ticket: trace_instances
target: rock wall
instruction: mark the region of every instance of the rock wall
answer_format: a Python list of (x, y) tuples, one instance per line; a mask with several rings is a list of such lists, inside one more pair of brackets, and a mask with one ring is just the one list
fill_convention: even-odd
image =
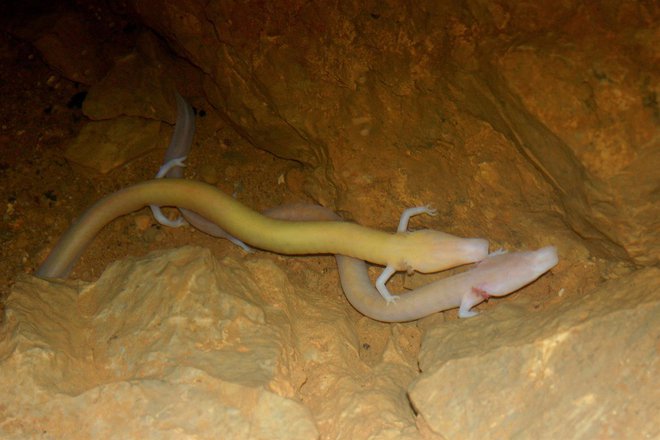
[(341, 295), (327, 296), (286, 275), (287, 268), (259, 256), (246, 263), (227, 257), (218, 262), (207, 249), (187, 247), (116, 262), (95, 282), (49, 282), (26, 276), (20, 279), (6, 303), (6, 318), (0, 330), (0, 433), (4, 437), (31, 437), (46, 434), (52, 438), (160, 438), (293, 439), (330, 438), (334, 439), (509, 438), (518, 434), (535, 438), (655, 437), (660, 432), (657, 419), (659, 363), (655, 345), (660, 337), (660, 272), (654, 267), (608, 283), (584, 296), (565, 298), (550, 294), (552, 305), (541, 312), (524, 300), (501, 305), (478, 318), (444, 322), (436, 316), (422, 321), (423, 335), (418, 372), (415, 356), (420, 330), (413, 324), (379, 325), (365, 317), (357, 320)]
[[(136, 0), (132, 4), (141, 19), (170, 42), (174, 49), (204, 71), (204, 93), (236, 129), (260, 149), (322, 169), (321, 174), (341, 190), (340, 198), (348, 198), (355, 174), (380, 174), (393, 168), (415, 182), (405, 182), (402, 194), (385, 194), (388, 198), (401, 199), (418, 185), (425, 186), (430, 198), (444, 200), (445, 194), (425, 178), (438, 172), (467, 173), (466, 178), (479, 180), (478, 166), (486, 162), (508, 162), (520, 157), (551, 189), (537, 183), (538, 194), (555, 208), (592, 250), (646, 265), (659, 263), (657, 170), (660, 165), (658, 95), (658, 34), (654, 29), (659, 11), (650, 4), (630, 3), (588, 4), (570, 1), (558, 6), (551, 2), (436, 2), (422, 6), (404, 2), (385, 4), (302, 2), (273, 3), (225, 2), (221, 5), (167, 1)], [(494, 150), (491, 139), (479, 139), (473, 147), (492, 154), (489, 160), (472, 161), (467, 146), (471, 137), (464, 125), (479, 126), (502, 142), (505, 152)], [(488, 177), (504, 186), (511, 185), (509, 170), (505, 168)], [(488, 201), (470, 194), (472, 202), (489, 206)], [(466, 169), (455, 165), (457, 161), (466, 163)], [(474, 187), (457, 178), (457, 184)]]

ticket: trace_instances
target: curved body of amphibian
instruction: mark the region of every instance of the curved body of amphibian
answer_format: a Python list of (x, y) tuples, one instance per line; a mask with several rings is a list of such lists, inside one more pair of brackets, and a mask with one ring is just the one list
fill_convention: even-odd
[[(370, 318), (387, 322), (411, 321), (443, 310), (459, 307), (459, 317), (470, 317), (477, 313), (470, 308), (491, 296), (503, 296), (533, 281), (557, 263), (556, 249), (549, 247), (530, 252), (496, 253), (488, 255), (488, 242), (482, 239), (465, 239), (441, 232), (428, 230), (406, 232), (410, 216), (426, 213), (434, 216), (435, 211), (426, 206), (407, 209), (403, 214), (395, 235), (344, 222), (331, 210), (315, 205), (297, 205), (274, 208), (262, 215), (250, 209), (213, 187), (197, 182), (181, 180), (183, 161), (189, 150), (194, 132), (194, 114), (189, 104), (177, 93), (178, 116), (174, 135), (166, 156), (166, 162), (158, 176), (171, 178), (165, 181), (150, 181), (124, 189), (97, 202), (62, 237), (35, 275), (46, 278), (61, 278), (67, 275), (80, 254), (101, 228), (116, 217), (150, 204), (159, 222), (169, 226), (181, 226), (182, 219), (172, 222), (161, 215), (158, 206), (177, 206), (190, 224), (211, 235), (228, 239), (249, 251), (243, 241), (259, 248), (285, 254), (335, 253), (343, 289), (350, 303), (359, 311)], [(385, 283), (396, 270), (432, 272), (480, 260), (474, 268), (396, 296), (388, 293)], [(387, 266), (373, 288), (363, 259)]]
[[(408, 291), (396, 296), (397, 300), (392, 304), (385, 302), (379, 291), (374, 287), (368, 274), (366, 263), (359, 259), (336, 254), (336, 259), (342, 287), (347, 298), (354, 308), (366, 316), (384, 322), (402, 322), (416, 320), (435, 313), (459, 307), (459, 317), (468, 318), (477, 314), (472, 308), (492, 296), (497, 297), (504, 296), (517, 290), (534, 281), (557, 264), (558, 260), (556, 248), (551, 245), (534, 251), (506, 252), (494, 252), (468, 270)], [(342, 220), (339, 216), (331, 210), (317, 205), (289, 205), (274, 208), (263, 212), (267, 216), (281, 219), (300, 220)]]
[(495, 297), (504, 296), (517, 290), (534, 281), (557, 264), (558, 260), (556, 249), (551, 246), (532, 251), (509, 252), (493, 254), (466, 271), (439, 280), (398, 295), (397, 301), (392, 306), (385, 303), (379, 293), (371, 284), (364, 261), (349, 257), (338, 255), (337, 262), (342, 285), (346, 297), (357, 310), (373, 319), (386, 322), (404, 322), (418, 319), (440, 311), (459, 308), (459, 318), (469, 318), (478, 313), (470, 309), (492, 296)]
[(317, 222), (298, 222), (271, 219), (249, 208), (212, 186), (204, 183), (182, 179), (162, 179), (148, 181), (125, 188), (102, 199), (87, 210), (64, 235), (35, 274), (44, 278), (64, 277), (69, 273), (73, 265), (86, 246), (101, 228), (114, 219), (149, 205), (181, 207), (196, 212), (237, 238), (254, 247), (283, 254), (339, 254), (393, 267), (397, 270), (433, 272), (481, 260), (487, 255), (488, 242), (481, 239), (465, 239), (441, 232), (428, 230), (391, 234), (352, 223), (327, 221)]

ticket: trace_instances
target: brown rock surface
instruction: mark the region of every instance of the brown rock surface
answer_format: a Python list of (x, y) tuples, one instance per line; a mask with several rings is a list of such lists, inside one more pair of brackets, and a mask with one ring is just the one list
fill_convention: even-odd
[(48, 435), (53, 438), (176, 438), (182, 436), (205, 438), (316, 438), (318, 434), (309, 411), (292, 397), (292, 391), (301, 385), (292, 380), (289, 363), (292, 343), (289, 327), (276, 316), (282, 313), (273, 303), (287, 302), (267, 291), (271, 304), (263, 307), (253, 302), (260, 296), (249, 274), (237, 262), (226, 259), (220, 271), (210, 252), (188, 247), (136, 260), (125, 260), (111, 266), (96, 283), (50, 283), (27, 277), (19, 281), (6, 303), (6, 318), (1, 334), (0, 395), (4, 396), (0, 416), (1, 437)]
[(424, 337), (420, 354), (421, 375), (410, 385), (409, 394), (413, 405), (433, 431), (447, 438), (483, 439), (490, 438), (511, 438), (524, 432), (524, 438), (656, 438), (660, 433), (659, 413), (660, 403), (658, 342), (660, 338), (660, 269), (648, 268), (608, 283), (584, 296), (575, 296), (537, 313), (515, 304), (502, 305), (484, 316), (470, 320), (455, 321), (428, 329)]
[(65, 156), (68, 160), (76, 164), (100, 173), (106, 173), (153, 150), (166, 146), (172, 131), (170, 127), (158, 121), (126, 116), (103, 121), (94, 121), (88, 123), (66, 149)]
[[(238, 1), (217, 6), (169, 1), (133, 0), (134, 8), (143, 20), (181, 48), (192, 62), (206, 69), (205, 88), (208, 99), (223, 112), (234, 128), (253, 144), (277, 155), (334, 171), (327, 179), (343, 190), (339, 198), (349, 202), (355, 181), (391, 169), (386, 179), (394, 181), (395, 194), (382, 187), (384, 182), (371, 179), (376, 188), (369, 197), (387, 200), (423, 194), (425, 201), (448, 200), (443, 188), (431, 185), (428, 176), (451, 170), (457, 184), (468, 189), (478, 166), (521, 159), (553, 189), (536, 184), (534, 198), (561, 214), (594, 252), (629, 259), (648, 266), (660, 262), (658, 178), (654, 170), (660, 169), (657, 96), (659, 92), (658, 59), (658, 35), (653, 26), (660, 18), (658, 8), (633, 2), (600, 7), (573, 2), (558, 8), (552, 3), (524, 2), (513, 6), (481, 1), (469, 5), (437, 3), (407, 8), (404, 4), (368, 8), (358, 2), (343, 2), (341, 9), (330, 3), (247, 8)], [(504, 153), (488, 155), (480, 138), (476, 160), (469, 154), (472, 135), (464, 125), (465, 113), (476, 117), (469, 125), (489, 124), (486, 139), (499, 138)], [(317, 199), (326, 199), (328, 189), (307, 188)], [(470, 200), (487, 208), (489, 200), (469, 193)], [(491, 178), (508, 180), (509, 172), (496, 172)], [(463, 166), (455, 167), (457, 157), (464, 157)], [(353, 202), (340, 208), (355, 208)], [(425, 193), (414, 190), (423, 185)]]
[(325, 299), (298, 283), (292, 284), (281, 269), (263, 258), (244, 263), (229, 257), (217, 262), (208, 250), (188, 247), (115, 262), (95, 283), (71, 282), (49, 283), (29, 276), (19, 280), (6, 302), (6, 319), (0, 330), (0, 393), (5, 397), (0, 417), (0, 436), (32, 436), (45, 431), (55, 438), (142, 438), (190, 436), (201, 438), (317, 438), (317, 427), (329, 438), (364, 438), (419, 439), (405, 389), (417, 372), (408, 345), (416, 339), (417, 330), (409, 325), (393, 327), (365, 320), (372, 331), (384, 332), (385, 344), (372, 348), (369, 363), (359, 360), (358, 330), (348, 317), (351, 311), (341, 297)]
[(163, 74), (163, 67), (157, 58), (162, 56), (162, 49), (150, 34), (144, 34), (139, 43), (139, 49), (117, 59), (112, 67), (104, 77), (90, 88), (82, 109), (84, 114), (92, 120), (81, 131), (66, 150), (65, 157), (72, 162), (97, 172), (104, 174), (131, 161), (155, 149), (162, 149), (167, 146), (172, 131), (163, 121), (173, 124), (176, 118), (176, 109), (174, 103), (175, 88), (173, 82), (168, 76)]
[(98, 28), (86, 21), (84, 15), (76, 12), (70, 12), (58, 13), (54, 12), (37, 18), (26, 25), (13, 27), (12, 31), (24, 38), (31, 40), (50, 66), (58, 70), (65, 76), (74, 81), (86, 84), (92, 84), (98, 81), (104, 74), (109, 65), (109, 60), (103, 55), (99, 39)]
[(116, 58), (104, 77), (92, 85), (83, 104), (83, 113), (92, 120), (104, 120), (124, 116), (131, 116), (162, 121), (173, 125), (176, 119), (176, 108), (174, 94), (177, 89), (181, 93), (186, 93), (189, 89), (185, 76), (194, 76), (200, 73), (190, 68), (185, 69), (186, 63), (173, 57), (164, 44), (150, 32), (141, 32), (136, 40), (134, 49)]
[[(648, 439), (658, 434), (656, 376), (660, 374), (655, 344), (660, 336), (658, 281), (660, 270), (647, 269), (608, 283), (584, 296), (556, 302), (542, 311), (530, 311), (529, 301), (502, 304), (478, 318), (446, 322), (428, 319), (419, 362), (422, 373), (419, 377), (413, 359), (418, 331), (413, 324), (389, 326), (366, 319), (351, 321), (343, 298), (324, 299), (299, 281), (291, 280), (274, 263), (258, 258), (246, 263), (227, 257), (218, 262), (207, 250), (188, 247), (115, 262), (95, 283), (71, 282), (50, 283), (30, 277), (21, 278), (6, 302), (6, 321), (0, 329), (0, 392), (6, 399), (0, 415), (0, 434), (29, 436), (45, 430), (56, 438), (123, 437), (128, 438), (185, 435), (207, 438), (316, 438), (317, 430), (328, 438), (422, 438), (417, 426), (447, 438), (507, 438), (520, 431), (532, 437), (594, 438), (606, 431), (628, 439), (635, 432)], [(414, 415), (405, 394), (406, 387), (419, 418)], [(383, 336), (359, 342), (366, 334)], [(357, 354), (369, 345), (370, 355)]]

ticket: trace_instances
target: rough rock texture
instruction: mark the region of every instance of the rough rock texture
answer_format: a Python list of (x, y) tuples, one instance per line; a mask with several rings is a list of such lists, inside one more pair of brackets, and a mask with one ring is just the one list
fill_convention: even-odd
[(200, 73), (183, 60), (173, 57), (165, 44), (152, 33), (144, 32), (136, 38), (135, 47), (115, 60), (102, 79), (96, 82), (90, 87), (88, 95), (83, 104), (83, 113), (92, 120), (102, 120), (125, 116), (130, 116), (163, 121), (173, 125), (176, 118), (176, 110), (174, 94), (175, 89), (184, 94), (188, 91), (187, 81), (198, 82)]
[(182, 249), (140, 260), (126, 260), (114, 265), (95, 283), (49, 283), (29, 277), (19, 282), (6, 304), (7, 315), (1, 338), (0, 395), (4, 396), (0, 420), (2, 438), (18, 435), (31, 437), (43, 432), (54, 438), (179, 438), (183, 436), (203, 438), (316, 438), (318, 434), (309, 411), (293, 398), (293, 391), (301, 385), (291, 378), (291, 333), (286, 322), (280, 319), (277, 304), (287, 299), (275, 297), (276, 291), (267, 292), (272, 304), (262, 308), (251, 301), (253, 295), (260, 295), (249, 274), (234, 261), (223, 260), (223, 270), (216, 270), (217, 264), (209, 252), (193, 248)]
[(15, 28), (14, 32), (24, 38), (31, 40), (49, 64), (55, 67), (69, 78), (75, 81), (85, 84), (92, 84), (101, 79), (110, 65), (110, 58), (104, 56), (102, 46), (98, 36), (93, 35), (94, 26), (84, 19), (84, 15), (76, 12), (65, 12), (44, 15), (24, 26)]
[(84, 127), (76, 138), (67, 148), (64, 156), (71, 162), (101, 173), (106, 173), (152, 150), (167, 145), (168, 139), (171, 134), (171, 128), (159, 121), (130, 117), (121, 117), (113, 119), (91, 122)]
[[(320, 201), (330, 198), (328, 180), (342, 190), (340, 208), (353, 208), (351, 187), (360, 175), (368, 179), (372, 169), (390, 169), (394, 187), (427, 200), (455, 200), (431, 183), (430, 176), (442, 172), (454, 172), (457, 184), (466, 186), (467, 197), (487, 207), (494, 204), (474, 193), (472, 181), (487, 171), (491, 180), (507, 180), (510, 168), (496, 166), (522, 157), (545, 182), (528, 187), (527, 195), (543, 204), (557, 203), (545, 194), (555, 193), (562, 205), (555, 207), (594, 252), (630, 259), (646, 266), (660, 262), (659, 210), (657, 170), (660, 166), (658, 47), (660, 11), (653, 3), (625, 2), (621, 3), (545, 2), (437, 2), (413, 6), (405, 2), (368, 6), (362, 2), (291, 2), (267, 5), (260, 2), (184, 3), (176, 1), (133, 0), (134, 9), (146, 23), (170, 41), (173, 48), (205, 71), (204, 88), (207, 97), (245, 138), (258, 147), (320, 169), (324, 189), (308, 188)], [(464, 170), (450, 168), (457, 159), (468, 163)], [(488, 144), (502, 143), (504, 154)], [(391, 199), (386, 188), (376, 194)]]
[(162, 75), (163, 67), (158, 58), (163, 59), (162, 49), (151, 35), (147, 34), (139, 42), (136, 50), (116, 60), (105, 76), (91, 87), (83, 104), (83, 113), (93, 121), (84, 127), (77, 137), (67, 148), (65, 156), (68, 160), (97, 172), (106, 173), (131, 161), (138, 157), (158, 148), (163, 148), (168, 144), (172, 129), (161, 120), (173, 124), (176, 118), (174, 100), (175, 87), (172, 80), (166, 75)]
[[(476, 319), (445, 322), (431, 317), (426, 322), (418, 375), (414, 356), (419, 330), (410, 324), (390, 326), (363, 319), (349, 319), (351, 310), (343, 297), (318, 294), (306, 282), (292, 281), (275, 263), (253, 255), (247, 263), (227, 257), (218, 262), (206, 249), (187, 247), (114, 263), (96, 283), (68, 282), (51, 283), (30, 277), (20, 279), (6, 303), (6, 316), (0, 331), (0, 436), (49, 434), (52, 438), (284, 438), (377, 439), (462, 438), (510, 438), (517, 433), (534, 438), (591, 438), (603, 436), (653, 438), (659, 434), (657, 377), (660, 373), (655, 344), (660, 336), (660, 270), (647, 269), (609, 283), (587, 295), (563, 301), (558, 297), (543, 311), (534, 312), (527, 300), (501, 304)], [(386, 336), (359, 341), (359, 333)]]
[(368, 364), (359, 359), (360, 345), (354, 323), (348, 319), (350, 308), (341, 296), (314, 295), (307, 287), (294, 287), (281, 269), (265, 259), (256, 258), (245, 264), (229, 257), (217, 262), (207, 250), (188, 247), (115, 263), (94, 283), (70, 282), (49, 283), (29, 276), (18, 281), (6, 303), (6, 316), (0, 331), (0, 394), (0, 436), (33, 436), (45, 431), (53, 438), (219, 438), (316, 438), (320, 429), (326, 438), (351, 439), (356, 438), (415, 439), (420, 437), (404, 390), (417, 372), (406, 346), (418, 331), (408, 326), (393, 326), (391, 339)]
[[(201, 93), (242, 137), (257, 147), (308, 167), (303, 186), (307, 194), (325, 205), (352, 212), (362, 223), (384, 218), (383, 224), (391, 224), (391, 205), (432, 202), (446, 210), (445, 225), (470, 223), (464, 211), (471, 205), (481, 207), (483, 218), (465, 230), (481, 230), (491, 238), (512, 242), (512, 237), (491, 223), (505, 211), (524, 237), (554, 215), (566, 222), (592, 254), (648, 266), (660, 262), (660, 211), (657, 171), (660, 166), (660, 115), (657, 102), (660, 35), (654, 25), (660, 18), (660, 10), (651, 3), (630, 2), (601, 4), (538, 2), (438, 2), (409, 8), (404, 1), (386, 6), (347, 1), (339, 3), (289, 2), (284, 4), (228, 1), (221, 4), (164, 0), (134, 0), (127, 3), (139, 19), (165, 39), (173, 52), (190, 63), (184, 69), (167, 50), (141, 51), (147, 59), (133, 59), (130, 69), (123, 55), (114, 57), (112, 67), (97, 54), (118, 52), (122, 47), (89, 43), (93, 32), (84, 25), (66, 25), (77, 15), (65, 12), (36, 22), (23, 31), (64, 74), (78, 82), (81, 74), (67, 63), (79, 52), (96, 53), (85, 61), (98, 60), (90, 77), (92, 102), (86, 105), (89, 117), (120, 113), (172, 121), (172, 112), (160, 104), (170, 101), (171, 83)], [(381, 211), (357, 208), (366, 199), (388, 200)], [(451, 175), (452, 188), (432, 183), (436, 175)], [(155, 39), (148, 31), (138, 39)], [(562, 232), (552, 238), (568, 239)], [(530, 219), (530, 212), (545, 219)]]
[(660, 269), (649, 268), (605, 284), (596, 291), (580, 297), (573, 297), (543, 311), (532, 313), (515, 304), (501, 305), (484, 316), (466, 321), (456, 321), (432, 328), (424, 336), (420, 358), (421, 374), (408, 389), (412, 403), (433, 431), (447, 438), (483, 439), (512, 438), (522, 434), (526, 438), (563, 438), (582, 439), (605, 438), (657, 438), (660, 434), (660, 403), (658, 342), (660, 338)]

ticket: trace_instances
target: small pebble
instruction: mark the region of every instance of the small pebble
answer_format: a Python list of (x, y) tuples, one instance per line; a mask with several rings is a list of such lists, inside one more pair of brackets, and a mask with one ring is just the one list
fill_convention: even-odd
[(303, 188), (305, 181), (305, 175), (300, 169), (296, 168), (291, 168), (286, 172), (285, 179), (288, 189), (294, 193), (298, 193), (303, 192)]
[(152, 222), (152, 218), (151, 216), (142, 214), (135, 217), (134, 221), (136, 226), (139, 231), (143, 232), (145, 231), (151, 226)]
[(205, 182), (209, 184), (214, 185), (219, 182), (219, 173), (217, 167), (209, 163), (205, 163), (200, 167), (199, 172), (201, 179)]
[(154, 228), (150, 228), (144, 233), (142, 237), (144, 241), (148, 243), (152, 243), (156, 241), (159, 241), (159, 239), (162, 235), (160, 231), (158, 229)]

